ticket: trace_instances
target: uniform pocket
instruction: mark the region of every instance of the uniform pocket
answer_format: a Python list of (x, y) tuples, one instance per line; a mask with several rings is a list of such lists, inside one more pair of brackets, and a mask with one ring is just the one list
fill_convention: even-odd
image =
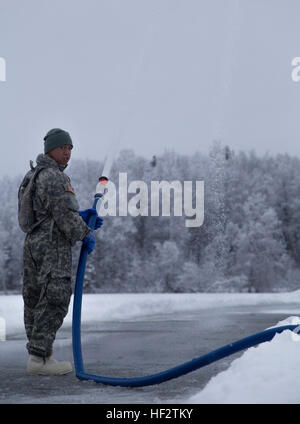
[(51, 278), (55, 279), (70, 279), (72, 274), (72, 254), (70, 242), (61, 234), (57, 228), (53, 231), (53, 244), (54, 248), (53, 253), (53, 265), (51, 271)]
[(71, 278), (50, 278), (50, 279), (47, 285), (46, 294), (47, 299), (50, 304), (61, 307), (67, 310), (72, 292), (71, 285)]

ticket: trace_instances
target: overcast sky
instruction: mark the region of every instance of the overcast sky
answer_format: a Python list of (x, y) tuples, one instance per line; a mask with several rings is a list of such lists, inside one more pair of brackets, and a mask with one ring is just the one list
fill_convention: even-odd
[(6, 82), (0, 81), (0, 176), (23, 173), (28, 167), (28, 162), (43, 151), (43, 137), (50, 128), (59, 127), (69, 131), (74, 141), (73, 157), (101, 159), (120, 138), (119, 148), (132, 148), (138, 154), (150, 157), (171, 148), (180, 153), (192, 154), (197, 150), (207, 152), (213, 139), (219, 139), (237, 151), (254, 149), (258, 154), (286, 152), (300, 157), (300, 83), (291, 80), (292, 59), (300, 55), (300, 0), (0, 0), (0, 56), (6, 61)]

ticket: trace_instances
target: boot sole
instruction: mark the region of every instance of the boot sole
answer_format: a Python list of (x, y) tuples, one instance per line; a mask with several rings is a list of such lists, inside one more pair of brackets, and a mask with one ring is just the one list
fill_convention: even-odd
[(63, 375), (67, 374), (73, 371), (71, 368), (70, 370), (69, 370), (58, 372), (53, 373), (41, 370), (27, 370), (27, 374), (28, 373), (32, 375), (49, 375), (47, 376)]

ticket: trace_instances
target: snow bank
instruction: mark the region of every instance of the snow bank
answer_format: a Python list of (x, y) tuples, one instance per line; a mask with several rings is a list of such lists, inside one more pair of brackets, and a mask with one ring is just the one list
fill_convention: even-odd
[[(186, 400), (187, 403), (246, 404), (257, 404), (261, 403), (270, 404), (300, 404), (300, 381), (299, 377), (300, 363), (300, 335), (294, 333), (290, 331), (285, 331), (280, 334), (276, 334), (272, 340), (251, 348), (245, 351), (242, 356), (232, 362), (229, 368), (225, 371), (212, 378), (203, 390), (195, 395)], [(278, 323), (276, 326), (295, 324), (300, 324), (300, 317), (290, 317)]]
[[(194, 311), (207, 308), (216, 308), (228, 306), (255, 305), (265, 305), (272, 304), (284, 308), (284, 304), (300, 303), (300, 290), (292, 292), (284, 293), (263, 293), (259, 294), (253, 293), (214, 293), (162, 294), (153, 293), (131, 294), (84, 294), (82, 304), (82, 322), (126, 320), (147, 317), (147, 315), (164, 315), (170, 313), (185, 311)], [(9, 336), (23, 331), (23, 301), (21, 295), (0, 295), (0, 317), (4, 318), (6, 325), (6, 335)], [(71, 325), (72, 319), (73, 298), (72, 296), (69, 312), (64, 322), (64, 325)]]
[[(82, 307), (82, 322), (100, 321), (112, 321), (138, 319), (147, 319), (147, 316), (155, 316), (164, 318), (165, 314), (172, 314), (178, 312), (190, 312), (210, 308), (218, 308), (234, 306), (259, 305), (278, 305), (278, 309), (284, 310), (284, 304), (300, 303), (300, 290), (287, 293), (265, 293), (259, 294), (237, 293), (204, 293), (172, 294), (168, 293), (160, 294), (155, 293), (129, 294), (87, 294), (83, 296)], [(65, 322), (71, 324), (72, 316), (71, 312), (72, 308), (71, 304), (69, 313)]]

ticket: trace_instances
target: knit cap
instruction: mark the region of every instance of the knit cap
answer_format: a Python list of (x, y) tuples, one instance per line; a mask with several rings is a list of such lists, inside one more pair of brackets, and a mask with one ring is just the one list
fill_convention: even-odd
[(72, 140), (69, 133), (61, 129), (57, 128), (53, 129), (50, 129), (44, 138), (44, 152), (45, 154), (58, 147), (65, 145), (69, 145), (73, 146)]

